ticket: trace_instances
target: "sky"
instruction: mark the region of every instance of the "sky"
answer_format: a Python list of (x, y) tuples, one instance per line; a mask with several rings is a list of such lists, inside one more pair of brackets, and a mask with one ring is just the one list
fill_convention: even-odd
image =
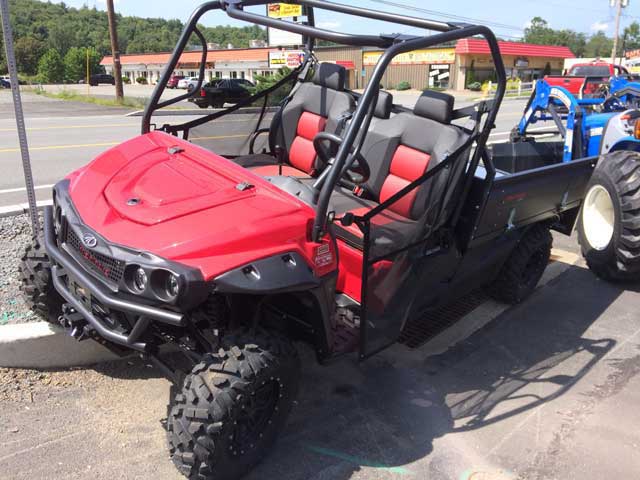
[[(448, 20), (441, 14), (466, 17), (469, 22), (488, 24), (497, 35), (509, 39), (521, 38), (525, 28), (533, 17), (539, 16), (547, 20), (551, 27), (558, 29), (567, 28), (590, 34), (600, 31), (613, 36), (615, 9), (611, 7), (608, 0), (455, 0), (450, 3), (419, 0), (344, 0), (339, 3), (439, 20)], [(185, 22), (192, 12), (204, 0), (115, 0), (116, 10), (125, 15), (149, 17), (177, 18)], [(408, 28), (404, 29), (371, 20), (360, 19), (356, 22), (342, 15), (319, 11), (316, 15), (316, 25), (350, 33), (417, 33), (417, 29)], [(220, 25), (244, 25), (220, 12), (206, 14), (202, 22), (209, 26)], [(629, 6), (624, 9), (621, 28), (635, 20), (640, 22), (640, 0), (630, 0)], [(67, 5), (79, 7), (86, 5), (104, 10), (106, 4), (105, 0), (64, 0)], [(432, 14), (411, 10), (411, 7), (432, 10)]]

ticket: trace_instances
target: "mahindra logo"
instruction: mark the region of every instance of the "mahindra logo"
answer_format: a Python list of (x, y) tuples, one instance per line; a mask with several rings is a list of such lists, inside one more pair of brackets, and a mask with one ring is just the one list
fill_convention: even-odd
[(89, 248), (93, 248), (96, 247), (98, 242), (96, 237), (93, 235), (89, 233), (84, 233), (82, 237), (82, 240), (85, 246)]

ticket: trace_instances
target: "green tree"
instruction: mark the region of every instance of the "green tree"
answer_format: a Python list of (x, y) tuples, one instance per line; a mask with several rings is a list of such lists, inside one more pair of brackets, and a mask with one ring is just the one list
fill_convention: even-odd
[(603, 57), (605, 58), (610, 57), (613, 47), (613, 40), (609, 38), (602, 32), (598, 32), (590, 37), (586, 45), (585, 50), (584, 56), (589, 57)]
[(633, 22), (623, 30), (623, 37), (625, 45), (624, 46), (626, 50), (631, 50), (640, 49), (640, 24), (637, 22)]
[[(87, 48), (71, 47), (64, 57), (64, 77), (66, 81), (75, 83), (82, 79), (85, 79), (87, 66)], [(100, 62), (102, 57), (95, 48), (89, 48), (89, 68), (90, 74), (95, 74), (101, 72)]]
[(34, 75), (37, 73), (39, 60), (46, 48), (43, 42), (31, 37), (23, 37), (16, 40), (14, 47), (16, 62), (19, 71), (28, 75)]
[(586, 41), (585, 35), (568, 29), (560, 30), (555, 30), (549, 27), (547, 21), (540, 17), (534, 17), (531, 21), (529, 26), (525, 29), (524, 42), (545, 45), (550, 45), (565, 46), (569, 47), (574, 54), (578, 56), (582, 56), (584, 52)]
[(40, 59), (38, 67), (38, 74), (42, 82), (47, 83), (59, 83), (63, 81), (64, 77), (64, 61), (56, 49), (49, 49)]

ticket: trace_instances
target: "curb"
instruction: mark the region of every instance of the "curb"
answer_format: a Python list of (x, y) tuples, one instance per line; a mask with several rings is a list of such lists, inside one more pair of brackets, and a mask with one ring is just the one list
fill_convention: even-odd
[[(0, 207), (0, 218), (10, 217), (29, 213), (29, 207), (28, 203), (22, 203), (20, 204)], [(50, 200), (45, 200), (43, 201), (39, 201), (36, 203), (38, 212), (40, 211), (46, 206), (51, 206), (53, 202)]]
[(63, 368), (88, 365), (121, 359), (120, 358), (93, 340), (79, 342), (70, 336), (61, 328), (52, 325), (46, 322), (32, 322), (30, 323), (0, 326), (0, 367), (45, 369), (52, 368)]

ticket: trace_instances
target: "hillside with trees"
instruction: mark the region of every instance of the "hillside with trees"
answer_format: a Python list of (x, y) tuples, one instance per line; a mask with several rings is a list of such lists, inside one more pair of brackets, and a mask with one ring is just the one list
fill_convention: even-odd
[[(36, 0), (9, 0), (10, 15), (14, 36), (16, 57), (21, 75), (32, 76), (38, 74), (41, 63), (51, 70), (56, 81), (76, 81), (85, 76), (86, 48), (90, 49), (92, 69), (99, 70), (98, 64), (103, 55), (110, 54), (110, 41), (108, 33), (108, 21), (106, 12), (93, 8), (73, 8), (61, 3), (43, 2)], [(139, 53), (172, 51), (184, 26), (180, 20), (169, 20), (157, 18), (143, 18), (118, 15), (118, 31), (121, 53)], [(230, 43), (239, 48), (248, 46), (251, 39), (266, 40), (266, 30), (256, 26), (241, 27), (218, 26), (201, 28), (207, 41), (225, 46)], [(0, 73), (6, 72), (4, 49), (0, 38)]]

